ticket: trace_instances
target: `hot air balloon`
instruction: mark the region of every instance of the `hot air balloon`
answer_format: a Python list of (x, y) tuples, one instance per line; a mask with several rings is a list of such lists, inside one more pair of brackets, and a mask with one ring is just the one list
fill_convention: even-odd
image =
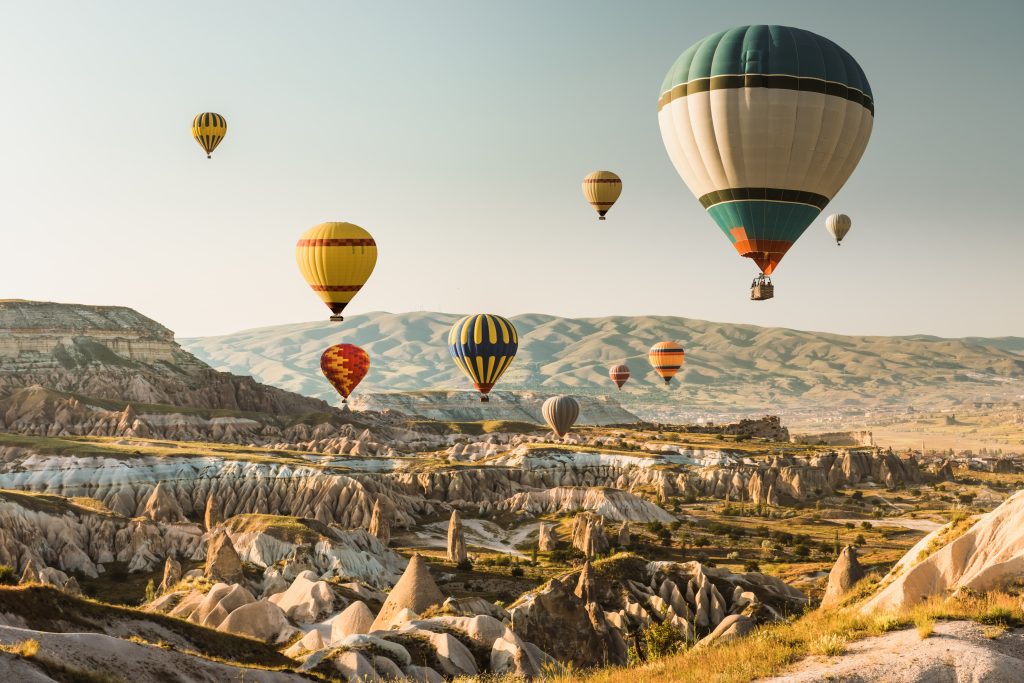
[(350, 344), (337, 344), (326, 349), (321, 356), (320, 366), (324, 375), (342, 397), (345, 403), (351, 393), (366, 375), (370, 366), (370, 359), (368, 354), (360, 347)]
[(854, 58), (832, 41), (802, 29), (771, 25), (743, 26), (714, 34), (694, 44), (681, 55), (666, 75), (659, 100), (659, 123), (665, 147), (679, 175), (742, 257), (753, 259), (764, 276), (771, 275), (790, 248), (845, 183), (863, 155), (873, 126), (874, 102), (868, 81)]
[(848, 233), (852, 226), (852, 221), (849, 216), (842, 214), (832, 214), (826, 220), (826, 228), (836, 241), (837, 245), (841, 246), (841, 242)]
[(622, 189), (622, 182), (618, 175), (610, 171), (595, 171), (586, 176), (582, 183), (583, 194), (592, 207), (597, 211), (600, 220), (604, 220), (607, 213), (620, 196)]
[(377, 248), (374, 240), (368, 232), (355, 224), (344, 222), (326, 222), (313, 227), (304, 233), (296, 244), (296, 261), (303, 276), (313, 290), (332, 312), (331, 321), (343, 321), (341, 313), (370, 277), (377, 259)]
[(625, 365), (619, 364), (609, 368), (609, 376), (621, 391), (621, 388), (630, 377), (630, 373), (629, 368)]
[(542, 406), (542, 414), (546, 422), (559, 437), (564, 437), (576, 421), (579, 415), (580, 410), (578, 402), (570, 396), (556, 396), (547, 399)]
[(516, 330), (510, 321), (500, 316), (489, 314), (476, 314), (462, 318), (453, 325), (448, 336), (448, 349), (457, 366), (467, 375), (481, 394), (481, 402), (489, 402), (487, 394), (512, 362), (518, 347), (518, 338)]
[(226, 135), (227, 127), (226, 119), (221, 115), (210, 112), (199, 113), (194, 119), (192, 126), (192, 133), (194, 138), (207, 154), (207, 158), (211, 158), (212, 153), (217, 147)]
[(657, 374), (662, 377), (666, 385), (670, 385), (670, 380), (675, 376), (685, 361), (685, 351), (680, 344), (670, 341), (665, 341), (654, 344), (649, 351), (648, 356), (649, 361)]

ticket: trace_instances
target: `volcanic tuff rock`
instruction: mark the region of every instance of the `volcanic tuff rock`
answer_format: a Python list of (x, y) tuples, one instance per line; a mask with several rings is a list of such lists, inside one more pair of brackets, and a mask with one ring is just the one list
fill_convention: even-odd
[(572, 533), (572, 545), (583, 553), (588, 558), (609, 552), (610, 545), (605, 535), (603, 527), (604, 521), (602, 517), (587, 512), (583, 512), (575, 516)]
[(865, 572), (858, 560), (856, 547), (847, 546), (842, 549), (840, 555), (829, 574), (826, 590), (821, 602), (821, 607), (826, 608), (834, 606), (841, 602), (844, 595), (859, 581), (864, 578)]
[(458, 564), (462, 563), (468, 560), (468, 556), (465, 538), (463, 530), (461, 516), (458, 510), (453, 510), (449, 522), (447, 544), (447, 559), (451, 562)]
[(258, 383), (249, 377), (242, 377), (216, 371), (186, 352), (175, 342), (171, 331), (129, 308), (6, 300), (0, 302), (0, 395), (33, 385), (110, 400), (273, 413), (296, 414), (327, 411), (327, 403)]
[(861, 611), (869, 613), (887, 610), (896, 611), (920, 603), (929, 597), (969, 590), (977, 593), (1001, 589), (1019, 577), (1024, 566), (1024, 491), (1018, 491), (995, 509), (981, 516), (968, 529), (967, 522), (952, 523), (925, 537), (900, 560), (881, 583), (884, 587), (864, 604)]
[(674, 519), (669, 513), (655, 505), (628, 492), (612, 488), (557, 487), (547, 490), (518, 493), (499, 505), (498, 509), (516, 512), (525, 512), (535, 515), (570, 512), (577, 510), (585, 510), (594, 512), (614, 521), (660, 522), (667, 523)]
[(422, 613), (429, 607), (443, 603), (445, 599), (431, 576), (426, 562), (422, 556), (417, 554), (411, 558), (405, 572), (388, 595), (373, 624), (372, 629), (385, 629), (392, 624), (395, 616), (400, 612), (407, 609), (418, 615)]
[[(509, 608), (512, 630), (527, 640), (545, 644), (548, 653), (557, 659), (583, 666), (626, 663), (626, 643), (635, 639), (643, 628), (666, 619), (689, 641), (711, 633), (731, 615), (743, 615), (753, 624), (775, 621), (802, 611), (808, 602), (806, 596), (776, 578), (757, 573), (735, 574), (725, 569), (704, 567), (700, 563), (647, 562), (632, 554), (620, 554), (607, 559), (589, 563), (581, 570), (552, 581), (522, 597)], [(586, 601), (572, 592), (571, 585), (578, 585), (578, 592), (588, 596)]]
[(205, 576), (211, 579), (231, 583), (240, 583), (245, 581), (240, 559), (227, 533), (222, 530), (214, 533), (208, 544), (206, 556)]
[(374, 501), (369, 528), (369, 533), (376, 537), (383, 545), (387, 546), (390, 541), (390, 527), (380, 503), (380, 498)]
[(539, 522), (538, 551), (549, 551), (554, 550), (557, 546), (557, 539), (555, 535), (554, 526), (543, 522)]

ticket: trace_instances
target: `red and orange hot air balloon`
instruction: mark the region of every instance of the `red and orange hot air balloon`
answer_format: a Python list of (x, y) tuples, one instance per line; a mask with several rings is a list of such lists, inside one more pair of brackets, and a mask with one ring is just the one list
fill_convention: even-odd
[(652, 346), (648, 354), (649, 361), (657, 374), (662, 377), (666, 385), (670, 384), (671, 379), (675, 376), (685, 361), (685, 352), (682, 346), (676, 342), (664, 341)]
[(360, 347), (350, 344), (338, 344), (330, 347), (323, 352), (320, 363), (323, 374), (343, 398), (344, 403), (351, 393), (358, 385), (368, 372), (370, 365), (369, 355)]
[(610, 367), (609, 369), (609, 377), (617, 386), (620, 390), (625, 383), (630, 377), (630, 370), (626, 365), (621, 364)]

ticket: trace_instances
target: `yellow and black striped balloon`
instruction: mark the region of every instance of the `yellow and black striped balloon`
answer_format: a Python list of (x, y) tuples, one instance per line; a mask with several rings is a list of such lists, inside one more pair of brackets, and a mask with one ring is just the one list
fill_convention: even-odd
[(488, 402), (487, 394), (510, 365), (518, 349), (518, 334), (511, 321), (498, 315), (486, 314), (477, 314), (463, 317), (452, 326), (448, 339), (448, 349), (457, 366), (466, 374), (480, 393), (482, 402)]
[(209, 158), (226, 135), (227, 127), (226, 119), (218, 113), (205, 112), (197, 115), (193, 120), (192, 129), (193, 137), (204, 150)]

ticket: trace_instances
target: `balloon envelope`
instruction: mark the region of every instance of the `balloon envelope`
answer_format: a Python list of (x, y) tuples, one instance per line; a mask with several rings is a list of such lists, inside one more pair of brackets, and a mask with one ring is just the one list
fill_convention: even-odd
[(670, 380), (675, 376), (685, 361), (685, 352), (682, 346), (675, 342), (664, 341), (656, 344), (649, 350), (648, 359), (655, 371), (664, 381), (666, 385), (670, 384)]
[(491, 314), (474, 314), (461, 319), (452, 326), (448, 338), (448, 346), (449, 352), (456, 364), (469, 378), (480, 393), (482, 402), (487, 402), (487, 395), (498, 380), (510, 365), (518, 349), (518, 336), (515, 328), (509, 320), (500, 316)]
[(848, 233), (852, 226), (852, 221), (849, 216), (842, 214), (832, 214), (826, 220), (826, 228), (836, 241), (839, 245)]
[(752, 258), (765, 275), (771, 274), (785, 254), (849, 178), (866, 148), (873, 124), (874, 102), (871, 89), (861, 68), (847, 52), (828, 39), (805, 30), (781, 26), (755, 25), (735, 28), (710, 35), (687, 49), (670, 69), (662, 85), (658, 106), (660, 130), (667, 151), (679, 175), (742, 257)]
[(558, 396), (547, 399), (542, 406), (542, 414), (546, 422), (559, 437), (564, 437), (576, 421), (580, 410), (578, 402), (570, 396)]
[(620, 196), (622, 189), (622, 182), (618, 175), (610, 171), (596, 171), (587, 175), (582, 182), (583, 195), (598, 214), (600, 220), (605, 220), (605, 216)]
[(620, 389), (629, 378), (630, 374), (629, 368), (625, 365), (619, 364), (621, 365), (616, 365), (609, 368), (609, 376), (616, 385)]
[(341, 320), (340, 314), (368, 280), (375, 266), (377, 258), (377, 248), (374, 240), (368, 232), (355, 224), (343, 222), (326, 222), (313, 227), (303, 234), (296, 244), (296, 261), (302, 275), (313, 290), (334, 314), (332, 319)]
[(208, 159), (226, 135), (227, 126), (226, 119), (221, 115), (211, 112), (204, 112), (196, 116), (193, 121), (192, 128), (193, 137), (206, 153)]
[(345, 401), (368, 372), (370, 365), (369, 355), (360, 347), (350, 344), (338, 344), (330, 347), (323, 352), (320, 363), (322, 372), (326, 378), (335, 388)]

